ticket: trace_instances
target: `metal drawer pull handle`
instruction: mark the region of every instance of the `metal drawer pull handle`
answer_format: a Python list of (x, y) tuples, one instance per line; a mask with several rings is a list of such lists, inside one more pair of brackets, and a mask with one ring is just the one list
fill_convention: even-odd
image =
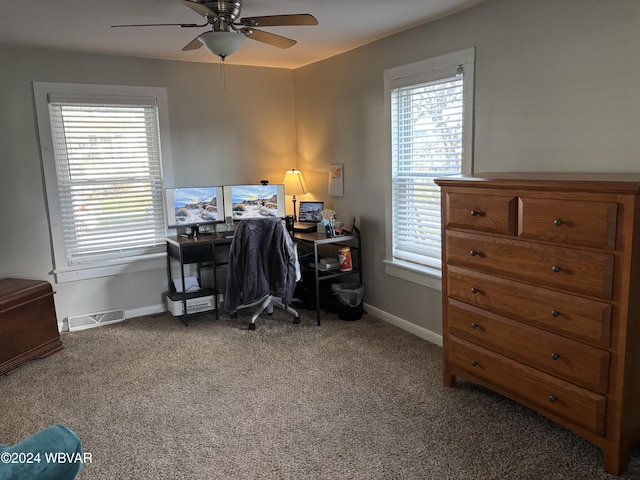
[(554, 352), (554, 353), (551, 354), (551, 357), (553, 360), (557, 360), (559, 358), (559, 354), (558, 354)]
[(551, 316), (556, 317), (558, 317), (560, 314), (560, 312), (555, 310), (552, 310), (551, 312)]
[(554, 225), (559, 227), (560, 226), (564, 223), (561, 219), (556, 219), (553, 221)]
[(474, 287), (471, 288), (471, 293), (475, 294), (476, 293), (478, 292), (478, 289)]
[(471, 256), (474, 257), (478, 255), (478, 252), (474, 250), (471, 250), (470, 253)]
[(476, 329), (480, 326), (476, 323), (474, 321), (471, 325), (471, 327), (474, 329)]
[(476, 216), (477, 216), (479, 212), (475, 210), (472, 210), (470, 213), (471, 215), (475, 217)]
[(555, 403), (557, 400), (557, 399), (554, 395), (550, 395), (548, 398), (551, 403)]
[(471, 365), (475, 367), (476, 366), (478, 365), (478, 362), (474, 360), (472, 360), (471, 363)]
[(561, 271), (561, 268), (559, 266), (555, 265), (553, 266), (552, 267), (552, 271), (555, 273), (557, 273)]

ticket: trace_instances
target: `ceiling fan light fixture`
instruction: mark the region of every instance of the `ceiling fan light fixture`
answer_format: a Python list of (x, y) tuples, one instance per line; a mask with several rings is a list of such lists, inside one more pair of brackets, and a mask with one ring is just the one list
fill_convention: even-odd
[(246, 38), (244, 34), (238, 32), (222, 31), (208, 31), (198, 36), (198, 40), (212, 53), (220, 57), (224, 60), (225, 57), (236, 52)]

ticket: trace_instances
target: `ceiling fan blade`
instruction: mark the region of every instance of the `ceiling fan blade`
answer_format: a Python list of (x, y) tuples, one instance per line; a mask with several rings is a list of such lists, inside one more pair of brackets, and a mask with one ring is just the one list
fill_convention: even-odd
[(158, 24), (127, 24), (111, 25), (112, 28), (123, 27), (135, 27), (158, 26), (180, 26), (178, 27), (183, 28), (204, 27), (208, 25), (207, 23), (202, 25), (194, 24), (189, 24), (167, 23), (160, 23)]
[(318, 25), (318, 21), (313, 15), (307, 14), (289, 14), (285, 15), (274, 15), (266, 16), (246, 17), (241, 19), (240, 23), (245, 26), (256, 26), (260, 27), (275, 26), (289, 26), (312, 25)]
[(190, 42), (182, 48), (182, 51), (187, 51), (199, 49), (203, 45), (201, 41), (196, 37)]
[(205, 5), (201, 3), (195, 1), (187, 0), (180, 0), (181, 3), (194, 11), (204, 17), (207, 17), (213, 19), (218, 17), (215, 11), (212, 10)]
[(244, 28), (240, 30), (247, 35), (247, 38), (255, 40), (280, 48), (285, 49), (290, 47), (296, 44), (297, 42), (291, 39), (264, 31), (251, 28)]

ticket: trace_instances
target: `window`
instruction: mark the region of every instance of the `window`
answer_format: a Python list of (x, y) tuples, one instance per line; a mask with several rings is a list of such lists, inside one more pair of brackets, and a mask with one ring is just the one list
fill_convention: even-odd
[(471, 171), (474, 48), (412, 64), (385, 70), (385, 82), (389, 120), (391, 163), (389, 176), (391, 197), (388, 220), (387, 271), (415, 281), (421, 273), (439, 277), (441, 263), (441, 241), (440, 190), (433, 180), (438, 177)]
[(145, 267), (156, 268), (158, 258), (164, 254), (166, 233), (163, 197), (163, 151), (160, 130), (160, 115), (166, 96), (163, 90), (141, 87), (118, 87), (35, 83), (34, 88), (42, 148), (54, 254), (56, 279), (61, 281), (107, 275), (131, 270), (131, 265), (141, 261), (156, 263)]

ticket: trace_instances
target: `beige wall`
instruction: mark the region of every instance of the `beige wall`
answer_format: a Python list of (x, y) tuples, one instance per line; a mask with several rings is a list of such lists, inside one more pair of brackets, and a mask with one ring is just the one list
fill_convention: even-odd
[[(0, 216), (3, 220), (0, 241), (0, 277), (30, 278), (54, 281), (51, 272), (53, 268), (32, 87), (32, 81), (165, 86), (168, 96), (174, 179), (175, 186), (256, 182), (265, 178), (275, 183), (281, 181), (285, 170), (295, 165), (296, 158), (292, 71), (283, 69), (226, 66), (226, 88), (222, 85), (219, 65), (86, 55), (29, 50), (0, 49), (0, 155), (3, 173), (0, 177)], [(69, 316), (123, 307), (132, 315), (158, 310), (163, 301), (162, 294), (167, 291), (166, 270), (154, 270), (141, 273), (131, 273), (85, 281), (54, 284), (58, 321)]]
[(364, 236), (365, 274), (365, 301), (379, 309), (440, 334), (440, 295), (437, 291), (385, 275), (382, 262), (385, 257), (385, 193), (390, 186), (384, 175), (390, 159), (383, 120), (384, 110), (383, 73), (384, 69), (476, 46), (474, 171), (640, 171), (640, 136), (637, 131), (640, 106), (640, 62), (636, 61), (640, 50), (640, 2), (634, 0), (490, 0), (471, 9), (295, 71), (296, 113), (300, 170), (316, 172), (312, 188), (326, 191), (323, 174), (332, 162), (345, 163), (345, 197), (332, 200), (336, 211), (359, 216)]
[[(322, 198), (345, 219), (357, 215), (364, 235), (365, 301), (379, 310), (433, 332), (440, 333), (440, 292), (385, 275), (382, 263), (385, 250), (384, 201), (389, 185), (384, 176), (389, 159), (385, 138), (383, 69), (476, 46), (475, 171), (544, 170), (569, 171), (640, 171), (640, 136), (637, 132), (640, 103), (640, 34), (640, 3), (636, 0), (489, 0), (476, 7), (333, 58), (292, 71), (288, 70), (227, 66), (226, 93), (221, 85), (218, 65), (0, 49), (0, 156), (3, 173), (0, 177), (0, 211), (2, 223), (0, 276), (49, 279), (52, 265), (31, 84), (32, 80), (167, 86), (175, 183), (256, 181), (264, 177), (278, 182), (284, 170), (298, 165), (312, 189), (307, 198)], [(55, 286), (59, 317), (119, 307), (137, 312), (159, 304), (167, 283), (161, 270)], [(345, 163), (345, 197), (327, 197), (328, 165), (335, 162)]]

